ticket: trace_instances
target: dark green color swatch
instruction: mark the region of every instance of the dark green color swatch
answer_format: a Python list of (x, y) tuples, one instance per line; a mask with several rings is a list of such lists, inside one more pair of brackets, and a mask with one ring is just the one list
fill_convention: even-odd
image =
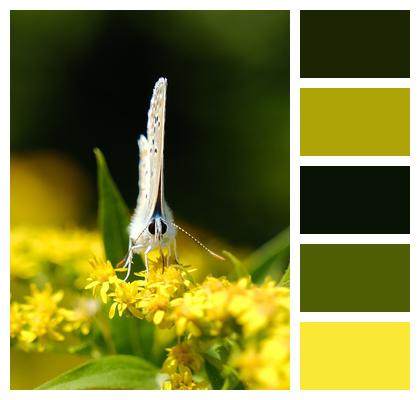
[(410, 74), (410, 12), (406, 10), (342, 10), (338, 11), (320, 10), (300, 11), (300, 40), (301, 78), (308, 78), (408, 78)]
[(305, 166), (300, 169), (300, 228), (302, 234), (410, 234), (410, 168), (406, 166), (334, 166), (330, 167), (318, 166)]
[(300, 309), (304, 312), (410, 312), (410, 249), (408, 244), (303, 244), (300, 248)]

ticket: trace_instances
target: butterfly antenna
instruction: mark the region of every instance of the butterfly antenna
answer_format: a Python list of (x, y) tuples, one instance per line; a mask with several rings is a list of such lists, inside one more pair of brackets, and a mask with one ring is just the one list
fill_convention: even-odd
[(226, 259), (212, 251), (196, 238), (184, 229), (178, 225), (173, 222), (170, 223), (174, 226), (174, 227), (182, 232), (194, 241), (200, 246), (204, 249), (210, 254), (214, 257), (220, 260), (225, 261)]

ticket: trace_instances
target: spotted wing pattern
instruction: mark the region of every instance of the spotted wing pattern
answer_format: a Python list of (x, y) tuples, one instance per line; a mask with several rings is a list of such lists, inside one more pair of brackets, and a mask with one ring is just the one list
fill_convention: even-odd
[(131, 238), (135, 240), (143, 231), (151, 219), (156, 209), (157, 203), (162, 213), (164, 200), (163, 195), (163, 170), (164, 136), (165, 112), (167, 80), (161, 77), (155, 85), (148, 113), (147, 132), (147, 138), (143, 135), (140, 136), (139, 143), (140, 163), (139, 161), (139, 194), (136, 209), (129, 228)]

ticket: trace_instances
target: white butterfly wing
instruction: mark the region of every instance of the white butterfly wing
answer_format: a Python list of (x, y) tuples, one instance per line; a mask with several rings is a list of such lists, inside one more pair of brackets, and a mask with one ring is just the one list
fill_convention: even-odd
[(139, 236), (146, 226), (148, 222), (147, 215), (148, 215), (146, 207), (150, 191), (150, 169), (149, 144), (145, 136), (141, 135), (138, 142), (139, 150), (139, 193), (135, 211), (132, 217), (129, 229), (130, 238), (135, 239)]
[(129, 229), (130, 238), (134, 240), (139, 237), (149, 222), (158, 206), (162, 214), (164, 213), (163, 182), (163, 165), (165, 112), (167, 80), (161, 77), (155, 85), (148, 114), (147, 133), (147, 138), (141, 134), (139, 141), (140, 160), (139, 165), (139, 194), (136, 208)]
[(149, 145), (150, 163), (151, 172), (150, 181), (150, 192), (149, 207), (151, 208), (149, 218), (151, 218), (157, 205), (161, 214), (163, 213), (163, 177), (164, 143), (165, 112), (166, 104), (166, 98), (167, 80), (160, 77), (154, 88), (153, 94), (148, 115), (148, 121), (147, 132)]

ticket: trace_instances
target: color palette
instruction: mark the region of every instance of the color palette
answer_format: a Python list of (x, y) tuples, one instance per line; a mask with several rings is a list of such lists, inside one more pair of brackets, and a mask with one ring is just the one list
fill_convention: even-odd
[(340, 11), (332, 10), (307, 10), (301, 11), (300, 20), (300, 70), (302, 78), (404, 78), (410, 76), (410, 13), (406, 10), (371, 10), (367, 11), (351, 10)]
[(301, 156), (410, 156), (410, 151), (410, 93), (409, 89), (403, 88), (307, 88), (301, 90)]
[(350, 389), (367, 390), (377, 389), (384, 390), (406, 390), (410, 388), (410, 323), (401, 322), (307, 322), (301, 324), (301, 358), (300, 362), (301, 372), (301, 389), (352, 390)]
[(334, 234), (406, 234), (410, 232), (410, 172), (409, 167), (401, 166), (382, 166), (378, 167), (352, 166), (340, 166), (326, 167), (306, 166), (301, 168), (300, 208), (301, 212), (301, 233), (322, 234), (320, 233)]
[(300, 237), (300, 283), (300, 388), (306, 390), (410, 390), (410, 325), (412, 305), (410, 301), (410, 178), (410, 80), (410, 64), (410, 10), (305, 10), (300, 13), (300, 140)]
[(408, 244), (301, 244), (300, 249), (300, 309), (304, 312), (406, 312), (410, 311), (410, 248)]

